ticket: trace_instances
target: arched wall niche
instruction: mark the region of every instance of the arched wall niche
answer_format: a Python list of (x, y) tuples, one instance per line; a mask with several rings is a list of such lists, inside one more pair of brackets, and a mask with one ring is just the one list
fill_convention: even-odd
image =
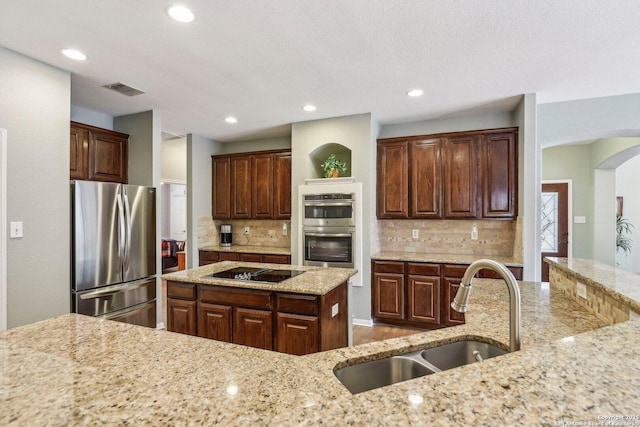
[(324, 171), (321, 166), (324, 161), (332, 154), (336, 154), (336, 159), (346, 163), (347, 167), (346, 173), (339, 176), (351, 177), (352, 153), (351, 149), (341, 144), (335, 143), (327, 143), (318, 147), (309, 154), (310, 169), (314, 175), (310, 178), (325, 178)]

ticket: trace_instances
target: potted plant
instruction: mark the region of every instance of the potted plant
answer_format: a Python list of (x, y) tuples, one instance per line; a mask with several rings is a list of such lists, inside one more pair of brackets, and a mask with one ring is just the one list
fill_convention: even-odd
[(321, 165), (321, 167), (325, 172), (325, 178), (334, 178), (338, 177), (340, 173), (344, 174), (347, 170), (347, 164), (337, 159), (336, 160), (336, 155), (332, 153)]
[(632, 242), (630, 238), (625, 236), (626, 234), (631, 235), (632, 231), (631, 230), (634, 226), (629, 221), (629, 220), (619, 215), (617, 216), (616, 227), (617, 234), (616, 237), (616, 251), (622, 249), (625, 254), (631, 252)]

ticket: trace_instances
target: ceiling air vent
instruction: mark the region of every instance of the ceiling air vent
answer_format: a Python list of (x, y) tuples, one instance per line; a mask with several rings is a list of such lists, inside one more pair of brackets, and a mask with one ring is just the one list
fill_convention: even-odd
[(142, 91), (129, 86), (120, 82), (116, 82), (118, 83), (109, 84), (102, 86), (115, 91), (123, 95), (130, 96), (135, 96), (140, 95), (146, 93)]

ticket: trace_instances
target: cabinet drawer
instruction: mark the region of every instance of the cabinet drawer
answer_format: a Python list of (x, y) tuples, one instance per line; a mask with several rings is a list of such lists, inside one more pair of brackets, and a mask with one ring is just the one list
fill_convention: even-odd
[(412, 275), (433, 276), (440, 276), (440, 264), (412, 263), (407, 263), (408, 269), (408, 274)]
[(470, 265), (460, 265), (444, 264), (443, 267), (444, 277), (457, 278), (461, 278), (463, 277), (466, 270), (469, 266)]
[(242, 253), (240, 256), (240, 260), (243, 262), (259, 262), (257, 263), (263, 262), (263, 257), (261, 254), (249, 253)]
[(404, 273), (405, 265), (403, 262), (389, 261), (373, 261), (373, 271), (380, 273), (395, 273), (402, 274)]
[(284, 312), (307, 315), (318, 315), (318, 297), (313, 295), (285, 294), (277, 294), (277, 311)]
[(270, 310), (273, 308), (272, 297), (272, 293), (268, 291), (250, 290), (244, 290), (227, 287), (210, 286), (206, 285), (199, 285), (199, 301), (206, 303), (225, 304), (229, 305)]
[(219, 255), (219, 260), (222, 261), (240, 261), (241, 255), (240, 257), (240, 253), (228, 252), (220, 252)]
[(173, 282), (167, 282), (167, 297), (170, 298), (186, 300), (196, 300), (196, 285), (183, 283)]
[(286, 264), (290, 264), (290, 256), (286, 255), (265, 254), (261, 257), (263, 257), (263, 262), (265, 263)]
[(218, 262), (219, 259), (218, 252), (212, 251), (208, 251), (200, 250), (199, 253), (199, 264), (200, 266), (204, 265)]
[[(484, 269), (480, 272), (482, 278), (486, 278), (499, 279), (501, 278), (499, 274), (492, 270)], [(516, 279), (517, 280), (522, 280), (522, 267), (507, 267), (512, 273)]]

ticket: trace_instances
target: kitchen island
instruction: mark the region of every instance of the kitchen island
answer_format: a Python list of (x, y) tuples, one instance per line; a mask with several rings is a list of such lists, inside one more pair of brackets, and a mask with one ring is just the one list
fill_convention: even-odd
[(167, 330), (175, 332), (292, 354), (301, 355), (348, 346), (348, 279), (357, 272), (353, 269), (309, 267), (274, 264), (226, 261), (162, 276), (167, 282)]
[(576, 303), (571, 297), (543, 283), (519, 282), (522, 296), (522, 351), (351, 396), (334, 375), (334, 369), (353, 363), (475, 336), (508, 348), (508, 293), (503, 281), (484, 279), (474, 282), (466, 324), (368, 344), (302, 356), (295, 356), (77, 315), (67, 315), (0, 333), (0, 425), (92, 425), (96, 424), (169, 425), (366, 425), (555, 425), (562, 422), (593, 423), (615, 421), (638, 425), (640, 401), (640, 320), (631, 320), (611, 326)]

